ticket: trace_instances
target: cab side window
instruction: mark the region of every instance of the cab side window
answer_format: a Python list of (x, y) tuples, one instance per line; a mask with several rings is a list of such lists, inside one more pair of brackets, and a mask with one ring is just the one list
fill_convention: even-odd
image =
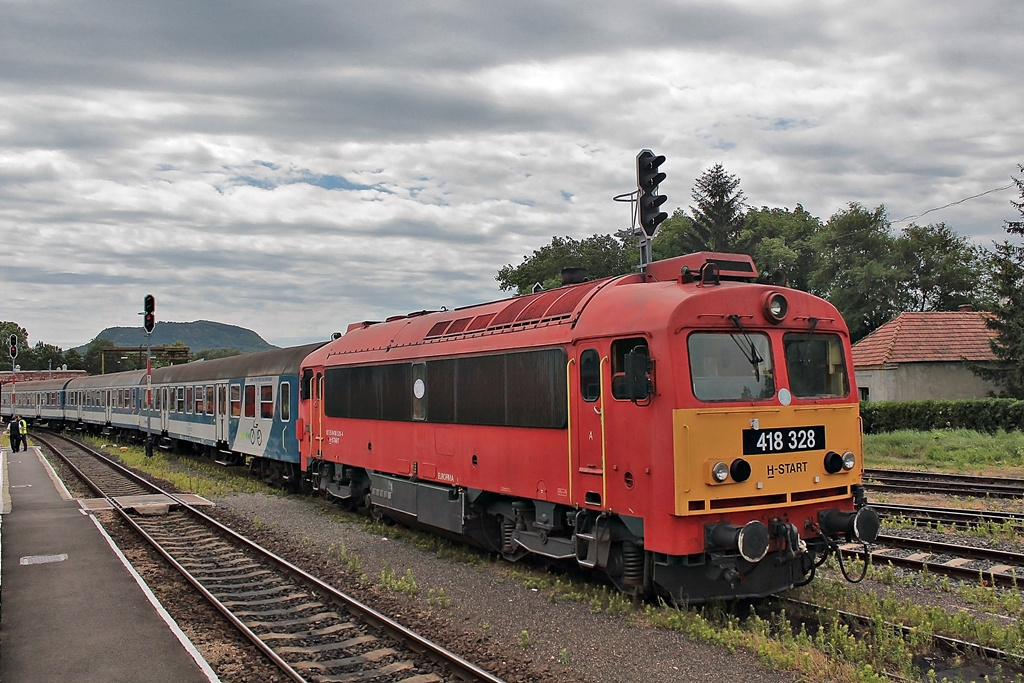
[(594, 349), (585, 349), (580, 356), (580, 395), (584, 401), (591, 402), (599, 400), (601, 392), (600, 359), (598, 352)]

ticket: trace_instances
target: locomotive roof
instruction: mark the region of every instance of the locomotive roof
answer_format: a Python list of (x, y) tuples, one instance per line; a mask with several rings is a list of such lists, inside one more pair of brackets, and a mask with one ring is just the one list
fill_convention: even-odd
[[(706, 264), (714, 265), (716, 280), (729, 290), (742, 283), (746, 287), (758, 277), (752, 257), (745, 255), (710, 252), (701, 252), (648, 264), (647, 272), (606, 278), (448, 311), (423, 311), (378, 322), (363, 322), (350, 325), (345, 335), (311, 355), (309, 364), (337, 362), (340, 356), (377, 361), (435, 354), (441, 355), (554, 345), (597, 334), (642, 333), (666, 324), (673, 315), (693, 315), (692, 307), (676, 314), (684, 300), (694, 296), (708, 299), (712, 289), (692, 284)], [(731, 294), (724, 300), (728, 304), (726, 318), (741, 303)]]
[(190, 363), (160, 368), (153, 370), (153, 383), (183, 383), (243, 377), (297, 374), (302, 359), (327, 342), (316, 343), (239, 355), (220, 359), (196, 361)]

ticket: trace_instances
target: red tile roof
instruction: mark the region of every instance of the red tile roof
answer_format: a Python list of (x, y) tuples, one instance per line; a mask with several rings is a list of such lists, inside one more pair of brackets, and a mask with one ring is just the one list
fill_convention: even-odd
[(917, 362), (957, 362), (964, 358), (971, 361), (996, 361), (988, 342), (996, 333), (985, 326), (986, 313), (974, 311), (956, 311), (952, 312), (904, 312), (853, 345), (852, 350), (855, 367), (865, 367)]

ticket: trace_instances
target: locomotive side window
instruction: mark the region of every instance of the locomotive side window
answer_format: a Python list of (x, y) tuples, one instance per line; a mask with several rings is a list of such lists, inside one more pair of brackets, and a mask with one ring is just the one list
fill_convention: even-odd
[[(566, 355), (563, 349), (545, 349), (535, 351), (467, 357), (426, 362), (426, 370), (414, 369), (412, 363), (332, 368), (325, 372), (325, 412), (326, 416), (404, 421), (422, 419), (434, 423), (564, 428), (566, 423)], [(418, 405), (425, 411), (425, 419), (414, 415), (416, 392), (414, 373), (423, 381), (423, 402)], [(430, 401), (426, 403), (426, 386), (430, 392)]]
[(599, 400), (601, 391), (600, 364), (600, 358), (598, 352), (593, 349), (586, 349), (580, 356), (580, 394), (584, 401), (591, 402)]
[(310, 399), (312, 395), (311, 385), (313, 380), (313, 370), (308, 368), (303, 371), (303, 373), (300, 388), (300, 400), (305, 401)]
[(648, 343), (644, 338), (628, 338), (614, 341), (611, 346), (612, 392), (614, 398), (622, 400), (630, 399), (629, 393), (626, 382), (625, 363), (625, 355), (640, 349), (646, 356)]
[(745, 401), (771, 398), (775, 392), (774, 376), (769, 337), (763, 334), (711, 333), (692, 333), (688, 340), (689, 362), (694, 394), (701, 401)]
[(819, 334), (787, 333), (783, 339), (787, 369), (793, 396), (804, 398), (817, 397), (844, 397), (849, 393), (850, 385), (846, 369), (842, 343), (839, 335), (829, 334)]
[(412, 364), (412, 382), (413, 406), (412, 419), (416, 421), (422, 421), (426, 420), (427, 408), (427, 364), (422, 362)]

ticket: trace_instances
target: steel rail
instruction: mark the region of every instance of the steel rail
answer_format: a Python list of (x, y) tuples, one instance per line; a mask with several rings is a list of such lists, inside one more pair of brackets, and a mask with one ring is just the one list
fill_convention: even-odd
[[(933, 641), (951, 650), (972, 651), (987, 658), (1003, 661), (1019, 665), (1024, 664), (1024, 655), (1020, 655), (977, 643), (972, 642), (957, 638), (936, 634), (932, 634)], [(870, 617), (832, 607), (827, 607), (791, 597), (776, 595), (776, 599), (787, 602), (816, 611), (826, 610), (835, 612), (843, 618), (869, 625), (875, 621)], [(905, 634), (915, 633), (915, 627), (905, 625), (889, 621), (883, 621), (885, 625), (898, 630)]]
[[(310, 588), (323, 594), (342, 608), (350, 611), (374, 626), (425, 655), (450, 667), (455, 675), (465, 680), (486, 683), (505, 683), (501, 679), (447, 649), (412, 631), (392, 619), (333, 587), (212, 518), (172, 493), (166, 491), (88, 446), (64, 437), (57, 437), (64, 439), (87, 452), (138, 484), (154, 492), (166, 496), (207, 525), (267, 560), (284, 571), (296, 577)], [(67, 459), (52, 444), (40, 439), (75, 471), (92, 490), (109, 501), (111, 505), (136, 530), (252, 642), (293, 680), (302, 683), (307, 681), (275, 653), (254, 633), (242, 623), (185, 568), (178, 563), (155, 539), (143, 529), (113, 500), (98, 490), (95, 484)]]

